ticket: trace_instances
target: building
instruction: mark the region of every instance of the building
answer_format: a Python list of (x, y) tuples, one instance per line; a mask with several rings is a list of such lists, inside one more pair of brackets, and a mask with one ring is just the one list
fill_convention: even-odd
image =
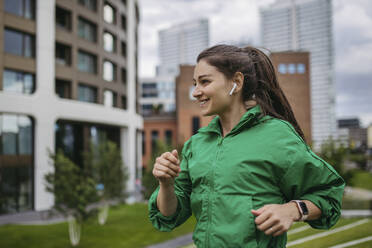
[(155, 149), (157, 141), (161, 141), (167, 146), (173, 149), (177, 147), (176, 132), (177, 134), (177, 122), (175, 112), (171, 113), (151, 114), (144, 117), (144, 127), (142, 145), (142, 149), (143, 155), (142, 159), (143, 167), (146, 168), (151, 159), (152, 154)]
[(140, 102), (142, 110), (142, 115), (146, 116), (154, 114), (159, 114), (159, 112), (174, 113), (176, 109), (175, 98), (175, 85), (173, 76), (159, 76), (157, 77), (149, 78), (145, 78), (141, 79), (140, 86)]
[(306, 52), (293, 51), (295, 52), (274, 52), (270, 54), (270, 57), (276, 70), (277, 75), (280, 86), (284, 92), (291, 106), (297, 121), (303, 132), (307, 143), (311, 144), (312, 131), (311, 122), (311, 110), (310, 87), (310, 54)]
[(350, 147), (350, 148), (359, 150), (363, 152), (367, 151), (368, 135), (368, 130), (367, 128), (363, 128), (360, 126), (360, 122), (358, 118), (349, 118), (347, 119), (339, 119), (338, 122), (338, 128), (339, 136), (338, 141), (346, 147)]
[(315, 150), (319, 148), (321, 143), (330, 136), (337, 137), (337, 124), (335, 114), (335, 95), (333, 69), (334, 65), (332, 19), (332, 0), (278, 0), (271, 5), (260, 10), (261, 28), (261, 38), (263, 46), (275, 52), (279, 51), (300, 50), (310, 51), (311, 79), (311, 100), (312, 138)]
[(192, 65), (195, 64), (198, 54), (209, 46), (209, 30), (208, 19), (200, 19), (192, 21), (178, 24), (166, 29), (159, 31), (159, 54), (160, 64), (157, 68), (157, 75), (173, 75), (174, 77), (179, 74), (178, 69), (180, 64), (188, 64)]
[(137, 68), (139, 9), (137, 0), (47, 0), (0, 0), (0, 46), (2, 50), (0, 58), (0, 152), (0, 214), (34, 210), (39, 211), (49, 209), (54, 203), (53, 195), (45, 191), (44, 175), (53, 169), (49, 163), (48, 150), (53, 152), (60, 147), (74, 162), (79, 162), (81, 158), (80, 152), (84, 150), (90, 142), (99, 142), (105, 136), (119, 144), (124, 162), (128, 168), (130, 176), (127, 187), (132, 201), (136, 178), (140, 176), (141, 155), (141, 132), (143, 125), (143, 118), (138, 114), (139, 107), (137, 93)]

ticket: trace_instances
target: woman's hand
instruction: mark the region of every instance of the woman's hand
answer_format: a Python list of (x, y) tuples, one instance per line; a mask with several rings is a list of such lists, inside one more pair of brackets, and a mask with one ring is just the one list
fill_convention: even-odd
[(161, 155), (162, 156), (157, 157), (154, 165), (153, 172), (154, 177), (158, 179), (160, 184), (160, 185), (167, 186), (172, 185), (174, 182), (174, 178), (178, 176), (181, 170), (179, 165), (180, 163), (178, 156), (178, 152), (175, 148), (172, 152), (166, 152)]
[(294, 221), (298, 220), (301, 217), (295, 202), (291, 202), (284, 204), (272, 204), (266, 205), (261, 208), (254, 210), (250, 211), (256, 216), (255, 222), (258, 229), (262, 231), (267, 235), (271, 235), (276, 236), (280, 235), (289, 230)]

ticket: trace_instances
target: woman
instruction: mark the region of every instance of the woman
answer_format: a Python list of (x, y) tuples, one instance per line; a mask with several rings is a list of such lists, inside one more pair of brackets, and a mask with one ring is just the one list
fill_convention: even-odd
[(149, 201), (149, 216), (154, 226), (161, 231), (169, 231), (186, 221), (193, 213), (198, 220), (192, 237), (197, 248), (238, 247), (286, 247), (286, 233), (294, 221), (307, 221), (313, 228), (328, 229), (336, 223), (340, 215), (340, 206), (345, 182), (332, 167), (312, 152), (305, 142), (303, 133), (296, 120), (289, 104), (278, 83), (272, 63), (264, 53), (253, 47), (240, 48), (226, 45), (218, 45), (205, 50), (199, 54), (194, 72), (194, 88), (193, 95), (200, 103), (201, 113), (205, 116), (217, 115), (207, 127), (202, 128), (184, 144), (181, 164), (177, 151), (167, 152), (158, 157), (154, 165), (153, 174), (159, 181), (159, 187), (152, 195)]

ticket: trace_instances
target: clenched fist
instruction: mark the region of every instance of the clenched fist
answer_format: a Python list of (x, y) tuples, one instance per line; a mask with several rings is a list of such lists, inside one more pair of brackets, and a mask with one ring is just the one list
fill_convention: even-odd
[(174, 182), (175, 177), (177, 177), (181, 171), (180, 166), (180, 162), (178, 157), (178, 153), (176, 149), (175, 149), (171, 152), (166, 152), (157, 157), (153, 168), (153, 173), (154, 177), (158, 179), (160, 184), (164, 185), (165, 186), (172, 185)]

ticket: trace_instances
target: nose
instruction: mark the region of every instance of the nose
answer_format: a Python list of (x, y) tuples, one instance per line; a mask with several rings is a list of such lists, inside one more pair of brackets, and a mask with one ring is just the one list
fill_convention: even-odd
[(192, 96), (195, 98), (197, 98), (201, 96), (202, 94), (202, 93), (197, 86), (192, 86), (194, 87), (192, 91)]

